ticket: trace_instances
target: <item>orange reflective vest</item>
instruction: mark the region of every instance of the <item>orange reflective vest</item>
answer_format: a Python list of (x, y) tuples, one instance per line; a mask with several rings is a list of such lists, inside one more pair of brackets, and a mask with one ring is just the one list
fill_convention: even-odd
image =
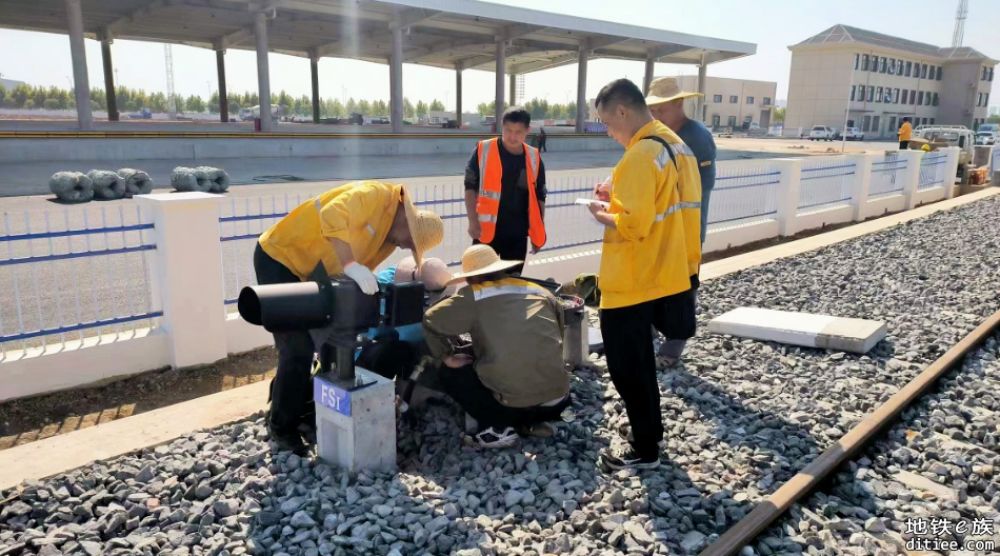
[[(499, 150), (498, 137), (480, 141), (477, 148), (477, 156), (479, 163), (479, 193), (476, 210), (481, 227), (480, 242), (491, 243), (495, 236), (501, 196), (502, 166)], [(537, 197), (536, 186), (540, 163), (539, 149), (524, 144), (527, 184), (529, 195), (529, 237), (533, 246), (540, 249), (546, 242), (546, 234)]]

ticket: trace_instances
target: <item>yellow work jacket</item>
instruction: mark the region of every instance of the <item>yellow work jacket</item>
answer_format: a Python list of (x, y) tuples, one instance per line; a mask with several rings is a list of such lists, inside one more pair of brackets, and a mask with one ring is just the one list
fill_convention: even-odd
[(307, 280), (318, 262), (322, 261), (327, 273), (333, 275), (343, 273), (343, 267), (330, 242), (330, 238), (336, 238), (349, 243), (357, 262), (371, 269), (375, 268), (394, 251), (395, 245), (385, 243), (396, 212), (401, 209), (403, 186), (370, 180), (347, 183), (311, 198), (297, 207), (263, 233), (258, 240), (264, 252), (288, 268), (302, 280)]
[[(691, 286), (687, 245), (678, 170), (663, 146), (658, 141), (641, 139), (653, 135), (667, 138), (669, 142), (683, 144), (665, 125), (655, 120), (643, 126), (632, 138), (623, 156), (613, 170), (609, 213), (613, 215), (615, 226), (605, 231), (599, 277), (601, 293), (601, 308), (608, 309), (626, 307), (688, 290)], [(699, 230), (696, 226), (693, 239), (699, 242)]]

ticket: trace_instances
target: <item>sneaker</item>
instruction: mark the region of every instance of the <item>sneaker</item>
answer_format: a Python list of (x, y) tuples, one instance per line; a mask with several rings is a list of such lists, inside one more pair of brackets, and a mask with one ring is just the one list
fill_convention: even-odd
[(641, 458), (630, 444), (623, 449), (618, 450), (606, 449), (601, 453), (600, 459), (601, 463), (608, 468), (616, 470), (625, 469), (638, 470), (656, 469), (660, 463), (658, 455), (651, 458)]
[(278, 449), (282, 451), (290, 451), (301, 457), (308, 455), (308, 450), (303, 441), (302, 437), (298, 431), (280, 431), (274, 428), (268, 420), (267, 425), (267, 429), (270, 440), (275, 443)]
[(476, 434), (475, 437), (481, 447), (488, 448), (502, 448), (512, 446), (517, 441), (518, 436), (513, 427), (507, 427), (499, 431), (493, 427), (487, 427)]

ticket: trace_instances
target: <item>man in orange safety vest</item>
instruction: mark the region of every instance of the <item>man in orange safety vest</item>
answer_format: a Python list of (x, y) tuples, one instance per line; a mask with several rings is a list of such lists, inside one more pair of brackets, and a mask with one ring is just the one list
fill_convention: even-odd
[[(465, 200), (469, 225), (468, 232), (474, 243), (488, 244), (505, 260), (525, 261), (529, 239), (532, 246), (531, 253), (536, 253), (545, 244), (544, 207), (546, 192), (544, 167), (537, 149), (525, 143), (530, 127), (530, 115), (524, 108), (512, 107), (505, 112), (502, 119), (502, 137), (479, 141), (465, 171)], [(523, 268), (523, 263), (511, 270), (519, 274)]]

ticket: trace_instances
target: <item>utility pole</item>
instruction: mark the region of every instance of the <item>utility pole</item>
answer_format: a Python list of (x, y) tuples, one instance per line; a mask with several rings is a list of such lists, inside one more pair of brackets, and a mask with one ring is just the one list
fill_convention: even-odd
[(968, 15), (968, 0), (959, 0), (952, 40), (952, 47), (961, 47), (964, 40), (964, 25)]

